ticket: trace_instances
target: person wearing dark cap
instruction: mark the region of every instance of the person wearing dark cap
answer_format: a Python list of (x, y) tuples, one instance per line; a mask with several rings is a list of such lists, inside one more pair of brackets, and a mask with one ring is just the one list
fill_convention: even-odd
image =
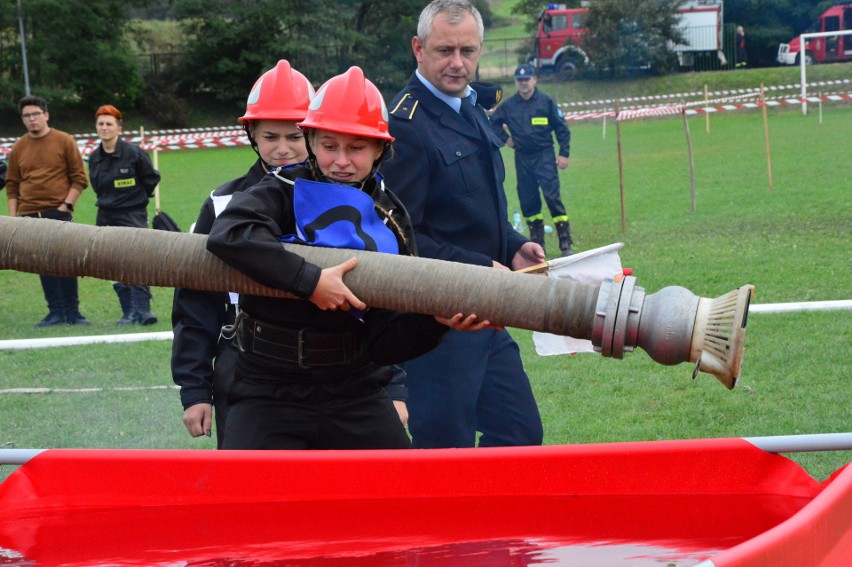
[[(517, 178), (517, 191), (522, 212), (529, 227), (531, 240), (544, 246), (544, 220), (539, 189), (542, 193), (556, 227), (561, 255), (566, 256), (573, 254), (569, 220), (560, 193), (560, 183), (558, 171), (568, 167), (570, 151), (570, 132), (558, 107), (552, 97), (536, 88), (535, 70), (531, 65), (523, 64), (516, 69), (514, 76), (517, 93), (500, 104), (490, 118), (493, 131), (508, 146), (514, 149)], [(559, 155), (555, 154), (553, 137), (554, 133), (559, 144)]]

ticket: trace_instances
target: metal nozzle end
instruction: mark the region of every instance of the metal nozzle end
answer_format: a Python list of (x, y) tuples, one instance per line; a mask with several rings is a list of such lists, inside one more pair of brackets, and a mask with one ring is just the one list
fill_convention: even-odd
[(696, 314), (691, 346), (690, 360), (696, 363), (693, 378), (700, 371), (714, 375), (729, 389), (733, 389), (741, 373), (744, 351), (744, 340), (749, 304), (754, 291), (754, 285), (746, 285), (714, 299), (700, 298)]

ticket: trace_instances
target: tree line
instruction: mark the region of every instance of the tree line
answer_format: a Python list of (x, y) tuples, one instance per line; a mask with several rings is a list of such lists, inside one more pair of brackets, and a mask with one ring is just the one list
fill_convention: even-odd
[[(165, 126), (186, 126), (189, 103), (203, 97), (238, 109), (256, 78), (283, 57), (317, 83), (356, 64), (389, 96), (402, 86), (416, 64), (409, 45), (425, 0), (81, 0), (0, 0), (0, 112), (16, 111), (16, 102), (23, 94), (24, 63), (20, 42), (18, 6), (23, 16), (29, 80), (32, 92), (45, 96), (53, 106), (91, 108), (107, 102), (129, 109), (136, 107)], [(724, 20), (747, 26), (752, 65), (771, 65), (778, 43), (797, 35), (833, 1), (779, 0), (727, 0)], [(591, 21), (602, 30), (594, 36), (606, 43), (608, 23), (629, 11), (648, 26), (660, 28), (662, 41), (676, 33), (670, 13), (679, 0), (596, 0), (593, 5), (600, 17)], [(174, 62), (154, 72), (140, 72), (139, 52), (148, 32), (138, 24), (140, 16), (180, 21), (181, 46)], [(515, 0), (512, 12), (523, 17), (531, 31), (545, 2), (538, 0)], [(488, 26), (494, 21), (488, 0), (475, 0)], [(576, 8), (580, 0), (567, 0), (565, 4)], [(608, 61), (609, 68), (626, 62)]]

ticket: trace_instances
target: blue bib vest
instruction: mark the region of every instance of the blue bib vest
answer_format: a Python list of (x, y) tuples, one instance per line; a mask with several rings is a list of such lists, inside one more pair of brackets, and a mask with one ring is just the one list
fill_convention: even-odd
[(286, 242), (335, 248), (362, 250), (398, 254), (399, 246), (395, 235), (384, 223), (376, 212), (373, 199), (361, 190), (348, 186), (301, 179), (295, 179), (293, 206), (295, 220), (296, 234), (282, 235), (279, 240)]

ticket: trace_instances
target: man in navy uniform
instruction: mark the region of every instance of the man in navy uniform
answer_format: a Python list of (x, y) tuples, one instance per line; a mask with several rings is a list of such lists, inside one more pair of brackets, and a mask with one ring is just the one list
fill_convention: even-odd
[[(495, 133), (506, 145), (515, 150), (515, 161), (517, 176), (517, 191), (522, 212), (529, 227), (531, 240), (544, 246), (544, 220), (539, 192), (540, 187), (557, 230), (561, 255), (566, 256), (573, 254), (569, 220), (560, 195), (560, 184), (557, 167), (561, 170), (568, 167), (570, 151), (570, 132), (556, 103), (549, 95), (537, 89), (534, 67), (523, 63), (516, 69), (514, 77), (517, 93), (500, 104), (491, 117), (491, 123)], [(559, 156), (555, 156), (553, 134), (555, 134), (559, 145)]]
[[(481, 54), (484, 30), (480, 13), (466, 0), (435, 0), (421, 12), (416, 36), (411, 41), (418, 68), (391, 104), (390, 132), (395, 138), (394, 157), (382, 165), (382, 173), (409, 210), (420, 256), (505, 269), (518, 269), (544, 261), (544, 250), (512, 229), (508, 221), (506, 198), (503, 190), (504, 168), (500, 153), (501, 142), (491, 130), (482, 105), (492, 106), (499, 96), (499, 90), (478, 85), (475, 91), (470, 84)], [(424, 356), (405, 363), (409, 393), (409, 427), (414, 448), (473, 447), (480, 431), (479, 446), (540, 445), (543, 437), (541, 418), (515, 342), (505, 329), (488, 329), (473, 333), (449, 332), (439, 347)]]

